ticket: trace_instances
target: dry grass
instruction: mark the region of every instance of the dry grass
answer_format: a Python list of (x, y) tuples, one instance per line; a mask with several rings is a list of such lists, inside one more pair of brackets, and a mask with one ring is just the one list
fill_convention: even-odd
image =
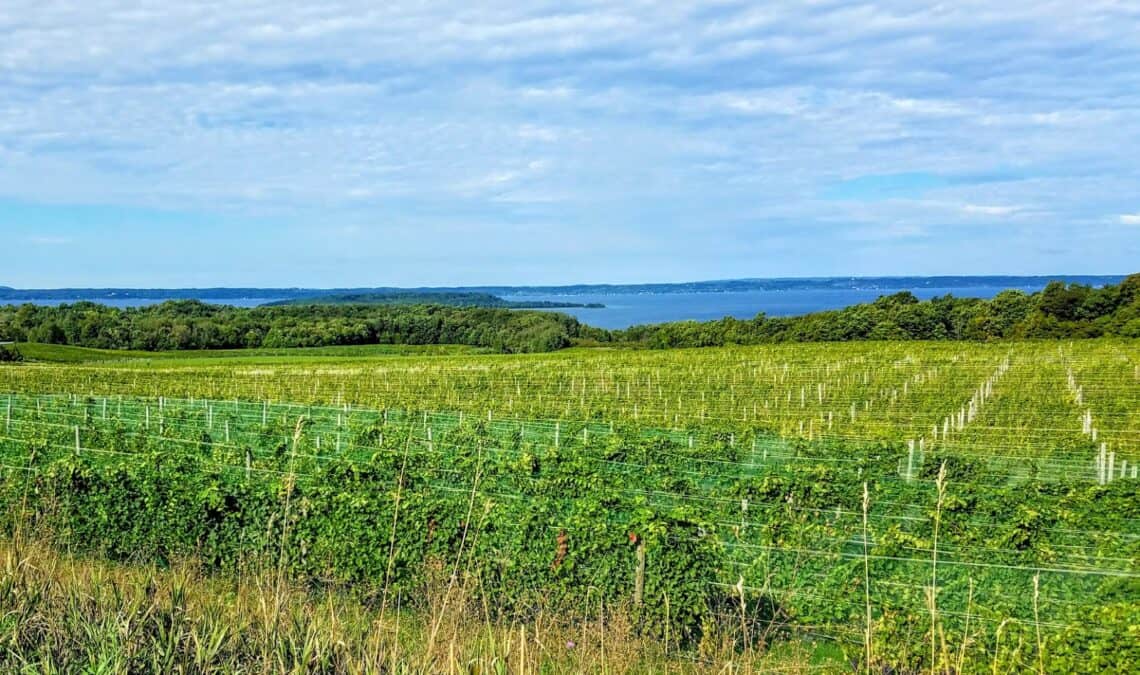
[[(623, 611), (607, 612), (589, 621), (573, 621), (553, 613), (541, 613), (525, 623), (495, 622), (479, 600), (479, 591), (462, 579), (441, 579), (431, 586), (440, 592), (412, 600), (417, 609), (407, 610), (407, 598), (397, 598), (384, 610), (339, 594), (317, 594), (285, 584), (271, 572), (242, 579), (204, 577), (192, 561), (166, 569), (111, 564), (95, 560), (70, 558), (40, 544), (0, 544), (0, 672), (171, 673), (532, 673), (595, 672), (618, 673), (703, 673), (816, 672), (804, 654), (789, 651), (777, 659), (769, 655), (743, 658), (733, 650), (734, 639), (706, 645), (699, 660), (692, 654), (667, 653), (662, 644), (637, 638)], [(440, 576), (448, 575), (448, 566), (440, 565)]]

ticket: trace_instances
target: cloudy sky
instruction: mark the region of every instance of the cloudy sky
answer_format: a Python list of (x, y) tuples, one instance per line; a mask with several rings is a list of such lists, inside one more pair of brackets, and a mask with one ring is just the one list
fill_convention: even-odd
[(542, 1), (472, 2), (332, 0), (304, 5), (273, 0), (4, 0), (0, 5), (0, 284), (25, 287), (235, 285), (357, 286), (669, 281), (739, 277), (910, 274), (1128, 273), (1140, 270), (1140, 1), (958, 0), (943, 3)]

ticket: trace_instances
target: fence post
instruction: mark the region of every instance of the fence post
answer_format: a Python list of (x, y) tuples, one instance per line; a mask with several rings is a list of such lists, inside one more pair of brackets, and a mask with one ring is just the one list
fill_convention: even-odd
[(637, 563), (635, 575), (634, 594), (634, 605), (638, 607), (643, 606), (646, 565), (646, 558), (645, 539), (639, 537), (637, 549)]

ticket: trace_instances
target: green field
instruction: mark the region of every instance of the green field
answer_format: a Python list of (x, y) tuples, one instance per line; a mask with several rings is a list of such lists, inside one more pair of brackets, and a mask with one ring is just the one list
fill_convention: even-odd
[(227, 359), (226, 363), (271, 363), (306, 362), (314, 359), (335, 358), (366, 358), (382, 356), (436, 356), (486, 353), (490, 350), (462, 345), (364, 345), (297, 348), (275, 348), (165, 351), (138, 351), (99, 349), (66, 345), (22, 343), (14, 347), (26, 361), (41, 363), (83, 363), (118, 362), (133, 360), (175, 362), (188, 364), (207, 363), (215, 359)]
[(362, 599), (425, 598), (440, 565), (479, 593), (474, 612), (492, 626), (524, 625), (547, 612), (589, 624), (608, 612), (621, 613), (640, 635), (692, 660), (713, 653), (777, 654), (794, 647), (835, 657), (819, 666), (841, 670), (864, 659), (905, 670), (1125, 672), (1140, 656), (1140, 343), (1095, 340), (1067, 342), (810, 344), (661, 351), (579, 349), (540, 355), (471, 354), (460, 348), (364, 348), (158, 355), (20, 345), (29, 362), (0, 368), (0, 458), (9, 532), (33, 524), (56, 547), (117, 560), (163, 564), (191, 556), (211, 575), (240, 576), (253, 559), (265, 561), (297, 583)]

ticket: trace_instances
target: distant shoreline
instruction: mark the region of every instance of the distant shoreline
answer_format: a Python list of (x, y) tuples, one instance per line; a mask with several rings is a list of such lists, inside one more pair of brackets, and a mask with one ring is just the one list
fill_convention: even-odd
[(183, 299), (292, 301), (332, 296), (404, 293), (428, 294), (467, 293), (485, 293), (503, 297), (535, 295), (561, 296), (696, 293), (719, 293), (757, 291), (803, 290), (884, 290), (951, 287), (962, 288), (999, 286), (1009, 288), (1042, 286), (1052, 280), (1095, 286), (1119, 283), (1126, 275), (1061, 275), (1031, 276), (936, 276), (793, 278), (763, 278), (716, 280), (673, 283), (621, 284), (584, 284), (553, 286), (483, 286), (338, 288), (334, 289), (225, 287), (201, 288), (87, 288), (21, 289), (0, 287), (0, 303), (29, 301), (168, 300)]

